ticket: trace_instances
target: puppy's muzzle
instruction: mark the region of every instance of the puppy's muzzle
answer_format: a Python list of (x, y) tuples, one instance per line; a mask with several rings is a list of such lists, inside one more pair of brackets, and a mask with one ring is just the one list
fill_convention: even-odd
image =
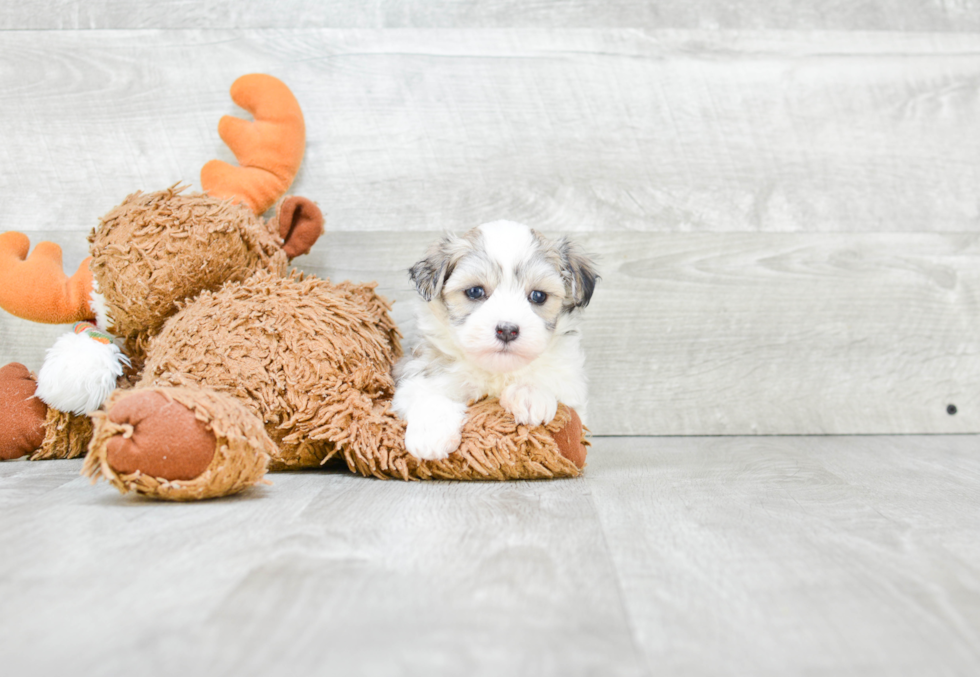
[(496, 325), (496, 339), (506, 344), (517, 339), (521, 330), (518, 325), (506, 323)]

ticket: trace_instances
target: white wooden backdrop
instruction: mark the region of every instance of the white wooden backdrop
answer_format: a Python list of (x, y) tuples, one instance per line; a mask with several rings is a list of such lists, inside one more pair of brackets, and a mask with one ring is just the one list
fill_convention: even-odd
[[(0, 230), (19, 229), (65, 245), (68, 267), (83, 258), (86, 232), (130, 191), (159, 189), (182, 179), (196, 185), (198, 169), (210, 157), (232, 158), (215, 133), (219, 116), (236, 112), (226, 89), (239, 74), (261, 70), (290, 84), (307, 113), (309, 150), (293, 191), (316, 199), (327, 213), (329, 233), (300, 267), (332, 278), (375, 279), (396, 302), (395, 316), (412, 339), (411, 290), (404, 272), (436, 233), (499, 218), (517, 219), (549, 232), (572, 231), (599, 255), (603, 276), (585, 327), (592, 390), (591, 425), (599, 435), (942, 432), (980, 432), (980, 2), (863, 2), (842, 13), (824, 11), (836, 3), (711, 3), (513, 3), (366, 3), (355, 11), (333, 3), (239, 3), (42, 2), (10, 5), (0, 18), (0, 218)], [(36, 369), (60, 329), (1, 316), (0, 363), (18, 359)]]
[(158, 0), (149, 4), (135, 0), (36, 0), (7, 2), (0, 24), (3, 29), (108, 29), (131, 28), (276, 28), (317, 27), (368, 28), (436, 27), (443, 28), (484, 27), (514, 28), (535, 26), (570, 28), (623, 27), (643, 28), (756, 29), (963, 31), (980, 30), (980, 2), (976, 0), (738, 0), (550, 0), (270, 0)]

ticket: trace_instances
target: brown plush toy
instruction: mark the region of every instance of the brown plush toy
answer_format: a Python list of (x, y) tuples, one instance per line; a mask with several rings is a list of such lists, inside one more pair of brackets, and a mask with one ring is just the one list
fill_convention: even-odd
[(576, 476), (584, 465), (587, 444), (579, 418), (564, 406), (549, 425), (521, 426), (493, 400), (472, 403), (459, 450), (442, 461), (420, 461), (404, 450), (404, 424), (391, 411), (392, 365), (401, 355), (399, 334), (373, 284), (334, 283), (287, 270), (289, 260), (308, 251), (322, 231), (322, 214), (313, 202), (296, 196), (283, 200), (268, 223), (257, 218), (286, 192), (302, 160), (305, 135), (300, 107), (287, 87), (271, 76), (249, 74), (235, 82), (231, 97), (255, 116), (254, 122), (224, 117), (218, 131), (235, 153), (241, 167), (211, 161), (201, 173), (206, 194), (188, 194), (177, 187), (153, 193), (135, 193), (107, 214), (89, 237), (91, 255), (70, 279), (62, 272), (60, 248), (41, 242), (28, 259), (28, 240), (17, 232), (0, 235), (0, 307), (27, 319), (56, 323), (78, 321), (74, 332), (58, 338), (36, 379), (20, 364), (0, 368), (0, 460), (28, 455), (33, 459), (77, 457), (88, 450), (83, 473), (107, 479), (120, 489), (173, 501), (229, 495), (263, 480), (266, 470), (318, 466), (333, 457), (343, 458), (350, 470), (368, 476), (408, 479), (532, 479)]

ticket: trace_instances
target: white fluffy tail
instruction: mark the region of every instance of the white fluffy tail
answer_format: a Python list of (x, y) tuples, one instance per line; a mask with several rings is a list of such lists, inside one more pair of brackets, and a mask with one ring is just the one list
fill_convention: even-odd
[(116, 387), (118, 378), (123, 374), (124, 367), (129, 365), (129, 359), (112, 341), (112, 337), (99, 331), (91, 323), (77, 323), (73, 333), (62, 335), (48, 351), (43, 365), (38, 374), (36, 395), (49, 406), (61, 411), (82, 415), (96, 410)]

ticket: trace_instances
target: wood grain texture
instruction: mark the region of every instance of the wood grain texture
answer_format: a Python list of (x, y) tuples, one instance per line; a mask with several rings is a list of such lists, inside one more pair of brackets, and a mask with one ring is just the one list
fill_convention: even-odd
[[(616, 233), (580, 235), (584, 248), (597, 254), (602, 278), (582, 325), (591, 389), (588, 424), (599, 435), (962, 433), (980, 431), (980, 286), (980, 235), (971, 234), (682, 234)], [(437, 235), (428, 233), (327, 233), (297, 265), (304, 271), (335, 280), (379, 281), (379, 293), (395, 301), (393, 316), (411, 345), (415, 337), (414, 307), (418, 299), (406, 272)], [(4, 314), (0, 319), (0, 365), (16, 359), (37, 370), (58, 329), (26, 323)], [(40, 232), (35, 235), (65, 244), (67, 266), (84, 257), (75, 232)], [(959, 408), (955, 416), (946, 412), (950, 403)]]
[(900, 0), (862, 0), (842, 4), (834, 0), (743, 0), (735, 4), (721, 0), (669, 0), (653, 3), (643, 0), (479, 0), (363, 0), (355, 3), (338, 0), (253, 0), (247, 3), (230, 0), (161, 0), (151, 3), (128, 0), (34, 0), (28, 3), (11, 4), (0, 17), (0, 29), (237, 28), (293, 28), (298, 26), (341, 28), (432, 28), (541, 27), (585, 28), (604, 27), (727, 29), (970, 31), (980, 30), (980, 5), (974, 0), (921, 0), (911, 3)]
[(0, 117), (0, 221), (2, 229), (89, 229), (105, 211), (135, 189), (159, 189), (181, 180), (196, 183), (200, 165), (214, 156), (231, 159), (215, 133), (220, 115), (236, 112), (226, 93), (231, 82), (242, 73), (261, 70), (281, 77), (293, 88), (307, 114), (308, 157), (293, 190), (321, 202), (335, 231), (453, 230), (505, 216), (551, 230), (673, 232), (859, 232), (976, 231), (980, 228), (980, 34), (940, 34), (579, 30), (284, 30), (6, 32), (0, 46)]
[(492, 675), (643, 674), (619, 596), (616, 579), (585, 484), (564, 481), (508, 484), (412, 483), (372, 481), (330, 471), (273, 475), (274, 486), (251, 489), (239, 498), (188, 505), (159, 504), (121, 496), (104, 484), (94, 487), (78, 476), (79, 463), (11, 462), (0, 465), (0, 597), (0, 655), (9, 674), (121, 674), (138, 664), (145, 675), (378, 675)]
[(980, 671), (980, 547), (975, 535), (979, 526), (980, 437), (954, 437), (602, 439), (586, 476), (614, 560), (637, 644), (645, 655), (651, 675), (970, 675)]
[(0, 656), (9, 675), (114, 675), (138, 669), (141, 675), (505, 675), (536, 677), (592, 675), (971, 675), (980, 671), (980, 544), (980, 461), (978, 436), (845, 438), (598, 438), (583, 478), (556, 482), (497, 484), (384, 482), (325, 471), (272, 475), (273, 484), (227, 500), (180, 506), (146, 502), (78, 477), (80, 461), (0, 463)]

